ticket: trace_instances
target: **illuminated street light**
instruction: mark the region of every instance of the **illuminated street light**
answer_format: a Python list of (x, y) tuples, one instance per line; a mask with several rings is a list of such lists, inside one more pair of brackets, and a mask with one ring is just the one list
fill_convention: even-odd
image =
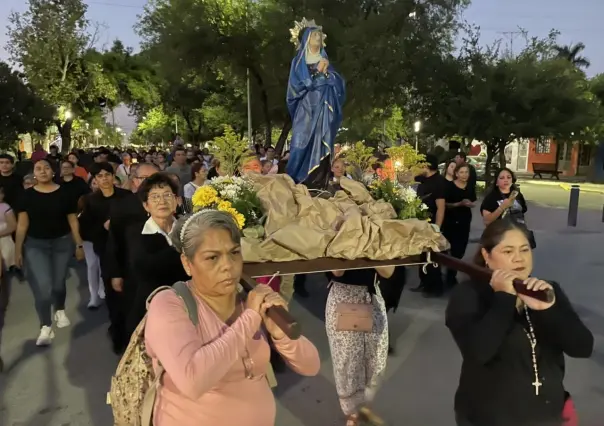
[(95, 136), (99, 136), (100, 133), (98, 129), (94, 129), (94, 134)]
[(408, 14), (410, 15), (407, 15), (411, 18), (415, 18), (417, 15), (418, 14), (414, 11)]
[(415, 141), (415, 150), (418, 151), (418, 144), (419, 146), (418, 139), (418, 133), (420, 132), (422, 123), (419, 120), (414, 123)]
[(416, 121), (414, 124), (414, 129), (415, 133), (419, 133), (421, 129), (421, 123), (422, 125), (421, 121)]

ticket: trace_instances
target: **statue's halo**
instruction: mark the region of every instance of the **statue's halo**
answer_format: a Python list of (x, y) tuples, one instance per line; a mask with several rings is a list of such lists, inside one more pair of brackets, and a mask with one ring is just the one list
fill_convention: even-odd
[(307, 20), (304, 16), (301, 21), (294, 21), (294, 27), (290, 29), (291, 38), (290, 40), (298, 50), (300, 47), (300, 43), (299, 38), (300, 32), (307, 28), (315, 28), (321, 31), (323, 36), (323, 47), (325, 44), (326, 34), (322, 31), (322, 27), (316, 24), (315, 20)]

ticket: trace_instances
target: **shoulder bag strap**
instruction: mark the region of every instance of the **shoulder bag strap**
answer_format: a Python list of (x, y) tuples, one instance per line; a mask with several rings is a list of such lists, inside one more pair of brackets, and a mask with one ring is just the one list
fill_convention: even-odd
[(171, 287), (183, 301), (187, 310), (190, 319), (193, 325), (197, 326), (199, 322), (198, 313), (198, 308), (197, 303), (190, 290), (186, 283), (182, 281), (178, 281)]

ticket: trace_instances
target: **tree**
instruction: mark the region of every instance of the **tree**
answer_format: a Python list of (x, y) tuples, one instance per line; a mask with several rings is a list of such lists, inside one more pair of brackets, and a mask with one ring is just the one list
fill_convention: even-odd
[(254, 127), (263, 129), (265, 143), (272, 143), (272, 127), (278, 126), (282, 129), (277, 144), (277, 151), (282, 147), (291, 128), (291, 121), (284, 102), (290, 64), (295, 52), (289, 38), (289, 28), (304, 16), (316, 19), (328, 35), (328, 51), (331, 61), (347, 81), (347, 100), (344, 116), (351, 119), (367, 116), (375, 108), (385, 109), (400, 102), (404, 102), (415, 79), (425, 74), (424, 60), (429, 57), (453, 50), (458, 13), (468, 2), (464, 0), (441, 0), (437, 2), (424, 2), (385, 0), (371, 2), (356, 0), (309, 0), (302, 2), (298, 0), (206, 0), (202, 2), (194, 0), (159, 0), (145, 10), (138, 28), (147, 48), (156, 50), (158, 59), (178, 63), (196, 74), (202, 74), (209, 68), (226, 77), (224, 81), (236, 94), (245, 93), (245, 83), (249, 72), (252, 100), (252, 116)]
[(574, 135), (580, 135), (597, 123), (599, 104), (591, 93), (584, 74), (567, 61), (552, 57), (548, 52), (549, 39), (536, 42), (533, 38), (517, 58), (501, 58), (496, 47), (480, 48), (478, 34), (470, 34), (459, 57), (446, 56), (438, 67), (442, 78), (430, 87), (420, 87), (418, 93), (423, 91), (421, 114), (426, 118), (432, 132), (437, 135), (457, 134), (470, 139), (477, 139), (485, 143), (487, 150), (487, 169), (495, 156), (499, 155), (500, 166), (505, 166), (505, 146), (517, 138), (530, 138), (545, 137), (564, 140), (568, 140)]
[(574, 45), (570, 45), (564, 46), (557, 45), (553, 48), (559, 58), (567, 60), (571, 63), (576, 67), (580, 69), (585, 68), (585, 69), (590, 67), (591, 63), (586, 57), (580, 55), (584, 50), (586, 48), (585, 44), (580, 42)]
[[(28, 0), (28, 9), (22, 13), (12, 13), (9, 19), (10, 23), (8, 30), (9, 41), (7, 46), (12, 62), (22, 68), (28, 83), (32, 85), (41, 98), (56, 109), (57, 113), (54, 122), (63, 140), (63, 151), (68, 152), (71, 145), (71, 132), (74, 114), (87, 112), (91, 107), (98, 108), (98, 98), (106, 96), (115, 89), (103, 75), (101, 65), (88, 61), (86, 55), (96, 40), (96, 31), (90, 24), (86, 17), (87, 5), (81, 0)], [(61, 116), (59, 110), (68, 111), (74, 113)]]
[(12, 149), (20, 134), (35, 132), (44, 134), (47, 127), (52, 121), (53, 113), (52, 109), (36, 95), (31, 86), (25, 83), (21, 74), (12, 71), (6, 63), (0, 61), (0, 150)]

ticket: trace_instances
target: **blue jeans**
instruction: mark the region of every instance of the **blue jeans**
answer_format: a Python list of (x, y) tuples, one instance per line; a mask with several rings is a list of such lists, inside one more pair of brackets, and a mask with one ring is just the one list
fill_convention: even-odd
[(26, 277), (34, 297), (36, 309), (41, 326), (52, 326), (51, 306), (54, 306), (55, 310), (64, 310), (66, 297), (66, 280), (69, 262), (73, 258), (75, 249), (71, 234), (54, 239), (39, 239), (28, 237), (24, 244), (24, 260)]

